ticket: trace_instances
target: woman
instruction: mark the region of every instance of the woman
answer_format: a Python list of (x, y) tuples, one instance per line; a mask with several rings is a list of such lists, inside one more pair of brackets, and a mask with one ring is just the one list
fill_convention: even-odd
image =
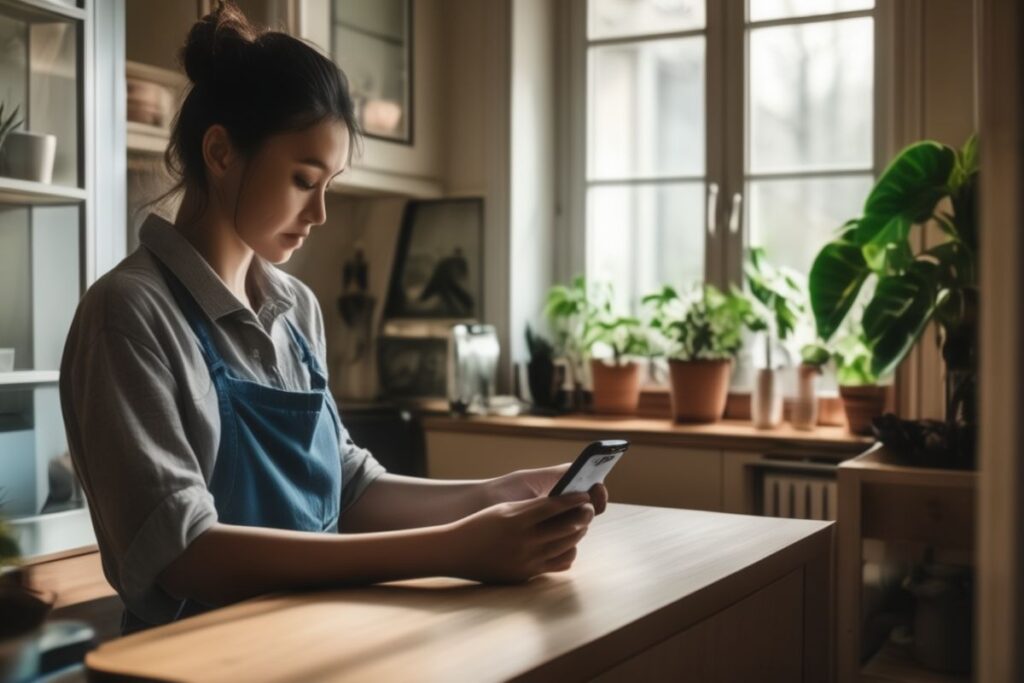
[(167, 162), (180, 179), (182, 202), (173, 224), (151, 213), (140, 230), (140, 247), (91, 287), (79, 305), (62, 360), (60, 393), (71, 453), (88, 498), (106, 575), (126, 604), (125, 632), (270, 591), (445, 575), (483, 581), (512, 582), (571, 567), (577, 544), (608, 499), (603, 485), (587, 493), (550, 499), (544, 495), (569, 465), (523, 471), (484, 481), (433, 481), (390, 474), (348, 438), (327, 387), (322, 314), (310, 289), (278, 268), (325, 217), (324, 193), (332, 178), (346, 169), (357, 128), (344, 77), (333, 63), (305, 44), (280, 32), (255, 33), (235, 6), (226, 3), (193, 26), (180, 56), (192, 85), (174, 124)]

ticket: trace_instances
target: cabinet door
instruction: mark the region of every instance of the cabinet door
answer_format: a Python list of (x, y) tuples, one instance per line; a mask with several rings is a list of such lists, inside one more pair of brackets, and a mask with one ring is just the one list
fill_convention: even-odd
[[(440, 77), (441, 3), (417, 0), (409, 0), (411, 23), (411, 56), (408, 76), (410, 81), (408, 112), (408, 141), (404, 142), (368, 135), (364, 140), (362, 152), (354, 158), (353, 168), (360, 171), (393, 176), (436, 185), (441, 172), (439, 155), (441, 87)], [(369, 76), (363, 74), (359, 64), (345, 65), (338, 46), (339, 38), (353, 34), (345, 14), (346, 1), (342, 0), (307, 0), (298, 6), (297, 31), (300, 36), (314, 43), (335, 59), (348, 77), (354, 90), (361, 88)], [(390, 38), (385, 34), (378, 43), (385, 46)]]
[[(634, 444), (608, 477), (606, 483), (613, 502), (718, 511), (721, 507), (721, 460), (719, 451)], [(427, 469), (429, 477), (439, 479), (470, 479), (495, 477), (513, 470), (549, 466), (572, 461), (578, 454), (584, 444), (575, 440), (525, 437), (496, 436), (442, 432), (427, 432)]]

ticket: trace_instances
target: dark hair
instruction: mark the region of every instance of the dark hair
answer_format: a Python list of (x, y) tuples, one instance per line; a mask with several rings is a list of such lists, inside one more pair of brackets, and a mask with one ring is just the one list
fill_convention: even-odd
[(196, 190), (203, 209), (208, 198), (202, 144), (203, 136), (211, 125), (220, 124), (226, 129), (233, 145), (244, 155), (252, 155), (268, 137), (280, 133), (299, 130), (328, 119), (340, 120), (348, 128), (354, 148), (358, 141), (359, 131), (346, 77), (334, 62), (307, 43), (283, 32), (255, 29), (232, 1), (221, 0), (215, 9), (192, 26), (178, 55), (191, 85), (173, 122), (169, 145), (164, 157), (168, 169), (177, 182), (158, 202), (183, 189)]

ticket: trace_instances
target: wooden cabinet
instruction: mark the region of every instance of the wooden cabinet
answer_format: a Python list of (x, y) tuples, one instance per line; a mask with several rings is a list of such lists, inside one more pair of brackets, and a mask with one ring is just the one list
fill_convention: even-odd
[[(412, 0), (411, 20), (409, 141), (402, 142), (367, 136), (354, 156), (352, 167), (332, 183), (331, 191), (346, 194), (431, 198), (442, 196), (442, 80), (440, 57), (442, 32), (441, 2)], [(148, 70), (154, 81), (167, 85), (182, 77), (177, 54), (192, 25), (213, 4), (207, 0), (152, 3), (147, 0), (126, 0), (126, 54), (138, 77)], [(288, 32), (312, 43), (328, 55), (332, 54), (332, 27), (339, 21), (332, 11), (332, 0), (239, 0), (238, 5), (254, 24)], [(156, 158), (167, 146), (167, 130), (132, 130), (128, 142), (129, 149), (136, 157), (136, 168), (143, 167), (137, 157)], [(154, 169), (150, 168), (143, 171), (153, 175)], [(149, 184), (162, 184), (151, 179)]]
[(967, 676), (944, 675), (926, 670), (905, 651), (888, 643), (865, 663), (861, 663), (863, 610), (862, 600), (865, 539), (903, 543), (922, 543), (936, 548), (971, 553), (974, 545), (975, 472), (903, 466), (879, 445), (859, 457), (843, 463), (839, 468), (840, 515), (838, 533), (837, 601), (838, 677), (839, 683), (858, 681), (967, 681)]
[[(688, 449), (657, 445), (635, 444), (605, 480), (615, 502), (717, 511), (722, 509), (720, 452), (709, 449)], [(439, 479), (491, 478), (516, 469), (545, 467), (573, 461), (584, 443), (578, 440), (509, 436), (496, 436), (427, 431), (427, 471), (429, 477)]]
[[(666, 420), (648, 419), (607, 420), (582, 415), (556, 418), (461, 418), (433, 417), (425, 419), (428, 477), (441, 479), (490, 478), (518, 469), (549, 466), (572, 461), (588, 441), (623, 437), (632, 443), (629, 452), (609, 475), (607, 483), (614, 502), (750, 514), (760, 513), (757, 503), (762, 471), (784, 471), (809, 478), (834, 476), (835, 464), (864, 450), (867, 441), (827, 427), (816, 432), (758, 431), (745, 422), (725, 422), (714, 425), (674, 425)], [(834, 520), (835, 506), (828, 515), (784, 515)]]

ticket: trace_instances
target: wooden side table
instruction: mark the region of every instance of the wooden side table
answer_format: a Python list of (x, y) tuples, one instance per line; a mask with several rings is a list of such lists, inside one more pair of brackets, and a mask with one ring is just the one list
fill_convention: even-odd
[(839, 682), (868, 681), (967, 681), (966, 677), (944, 675), (927, 670), (897, 648), (887, 644), (866, 663), (860, 662), (861, 636), (862, 551), (864, 539), (921, 543), (944, 549), (970, 551), (973, 547), (976, 473), (972, 471), (933, 469), (899, 465), (883, 445), (879, 444), (862, 455), (840, 464), (838, 470), (839, 497), (837, 591), (837, 661)]

